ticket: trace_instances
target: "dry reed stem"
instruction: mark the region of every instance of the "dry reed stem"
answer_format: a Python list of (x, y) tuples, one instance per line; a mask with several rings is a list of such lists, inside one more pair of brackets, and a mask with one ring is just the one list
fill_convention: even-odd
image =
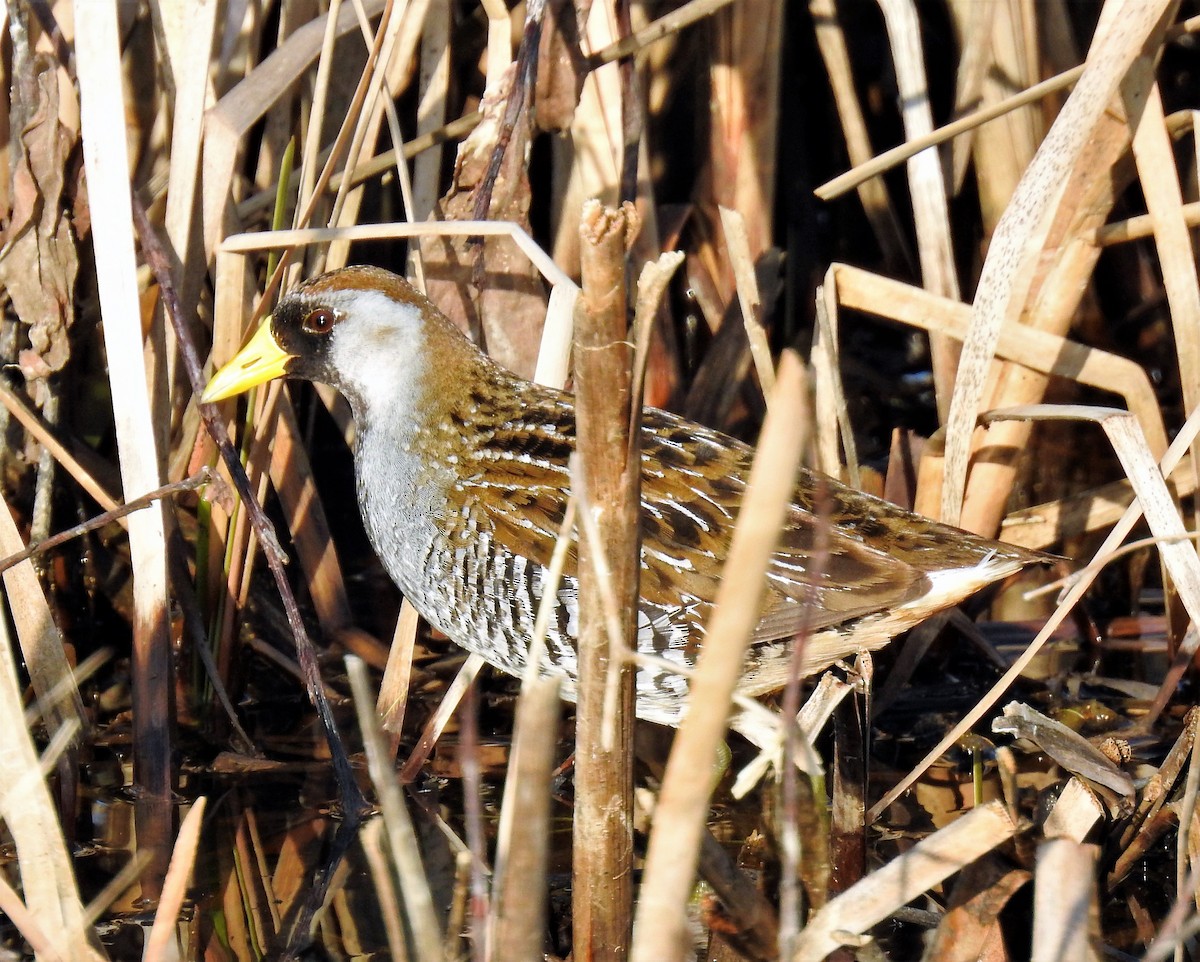
[(341, 568), (327, 516), (315, 486), (311, 464), (293, 408), (290, 404), (276, 405), (273, 419), (269, 417), (259, 424), (269, 439), (269, 474), (272, 485), (279, 498), (284, 517), (288, 518), (296, 556), (299, 561), (316, 615), (325, 636), (331, 638), (352, 624), (353, 618)]
[[(1155, 218), (1149, 213), (1130, 217), (1122, 220), (1106, 224), (1097, 229), (1093, 242), (1096, 246), (1103, 247), (1113, 246), (1152, 236), (1155, 230)], [(1181, 205), (1180, 213), (1186, 226), (1192, 229), (1200, 225), (1200, 200)]]
[[(964, 178), (968, 156), (973, 160), (975, 189), (979, 196), (983, 236), (989, 237), (1003, 213), (1022, 174), (1030, 162), (1044, 134), (1043, 114), (1031, 104), (1006, 113), (995, 122), (977, 128), (953, 142), (953, 182), (955, 191)], [(980, 54), (975, 95), (982, 104), (1001, 103), (1017, 90), (1033, 85), (1042, 74), (1038, 38), (1027, 34), (1025, 14), (1029, 5), (1017, 4), (978, 4), (966, 1), (950, 5), (960, 33), (968, 47), (974, 40), (987, 48)], [(965, 63), (959, 66), (960, 83), (964, 80), (963, 73), (973, 68)], [(968, 92), (960, 85), (959, 96)]]
[(140, 851), (133, 852), (128, 861), (110, 878), (106, 881), (102, 889), (87, 905), (84, 912), (83, 925), (85, 930), (91, 929), (106, 912), (110, 911), (114, 902), (133, 885), (152, 860), (150, 852)]
[(626, 253), (641, 224), (631, 203), (614, 210), (592, 200), (584, 203), (580, 227), (581, 293), (575, 327), (575, 355), (577, 461), (572, 471), (572, 486), (580, 500), (579, 521), (586, 532), (593, 523), (600, 536), (579, 539), (579, 609), (575, 797), (572, 886), (574, 952), (576, 957), (617, 962), (627, 957), (632, 909), (632, 831), (634, 672), (625, 655), (637, 643), (641, 450), (631, 429), (631, 345), (625, 340), (628, 302), (625, 280)]
[(0, 875), (0, 912), (4, 913), (32, 950), (38, 962), (68, 962), (57, 950), (54, 944), (45, 934), (35, 914), (26, 907), (21, 898), (4, 877)]
[[(450, 81), (451, 42), (449, 17), (434, 17), (427, 20), (421, 42), (419, 77), (419, 101), (416, 113), (416, 139), (405, 143), (405, 158), (411, 157), (410, 151), (417, 140), (432, 134), (446, 124)], [(419, 221), (431, 219), (439, 196), (439, 180), (442, 167), (443, 152), (436, 144), (434, 149), (424, 151), (415, 156), (412, 175), (413, 219)], [(415, 266), (420, 258), (410, 257), (410, 266)], [(414, 279), (421, 281), (419, 273)]]
[[(77, 28), (89, 40), (75, 50), (80, 90), (84, 161), (87, 173), (99, 294), (124, 495), (131, 499), (160, 486), (159, 449), (146, 375), (139, 308), (126, 135), (122, 116), (112, 113), (125, 100), (116, 9), (106, 4), (83, 4), (76, 8)], [(128, 527), (134, 579), (133, 674), (135, 779), (143, 792), (139, 833), (147, 846), (166, 841), (170, 810), (161, 806), (170, 796), (174, 779), (171, 764), (172, 693), (164, 513), (160, 503), (129, 517)]]
[[(403, 75), (409, 66), (397, 56), (393, 58), (389, 71), (385, 76), (382, 103), (392, 144), (393, 169), (400, 188), (405, 217), (412, 222), (424, 219), (417, 214), (417, 204), (411, 175), (406, 162), (406, 145), (392, 93), (397, 92), (402, 88)], [(431, 51), (436, 39), (434, 24), (448, 32), (448, 16), (426, 17), (425, 25), (426, 31), (422, 38), (422, 56)], [(419, 290), (425, 291), (426, 282), (424, 264), (419, 249), (413, 249), (410, 264), (414, 281)], [(425, 156), (434, 160), (440, 160), (440, 152), (435, 151)]]
[(646, 263), (638, 277), (633, 329), (635, 337), (633, 371), (631, 394), (632, 399), (630, 432), (631, 438), (638, 427), (631, 421), (636, 417), (640, 423), (640, 409), (645, 400), (644, 394), (647, 366), (649, 361), (655, 317), (660, 308), (670, 282), (679, 267), (685, 260), (685, 255), (679, 251), (669, 251), (661, 254), (656, 261)]
[[(951, 240), (946, 189), (938, 153), (931, 149), (915, 155), (906, 162), (917, 240), (917, 251), (924, 288), (955, 300), (960, 298)], [(929, 135), (933, 127), (917, 13), (914, 0), (879, 0), (887, 29), (899, 90), (901, 113), (907, 140)], [(935, 335), (929, 340), (939, 421), (944, 424), (949, 414), (951, 392), (955, 383), (958, 349), (955, 343)]]
[(379, 819), (371, 819), (364, 824), (360, 832), (360, 840), (368, 865), (373, 885), (385, 929), (390, 958), (397, 962), (408, 962), (407, 946), (401, 921), (403, 910), (398, 898), (395, 884), (386, 854), (383, 822)]
[(144, 962), (168, 962), (179, 957), (177, 947), (170, 945), (188, 888), (196, 857), (206, 803), (205, 797), (201, 796), (194, 801), (181, 825), (166, 876), (152, 926), (147, 939), (143, 956)]
[(108, 462), (100, 458), (90, 449), (80, 446), (72, 450), (67, 449), (37, 412), (32, 409), (26, 400), (12, 390), (8, 385), (0, 383), (0, 403), (42, 447), (48, 451), (59, 465), (64, 468), (74, 481), (105, 510), (115, 510), (119, 504), (108, 491), (119, 481), (117, 473)]
[[(31, 562), (24, 562), (3, 573), (5, 601), (11, 612), (23, 660), (36, 696), (40, 713), (48, 726), (55, 729), (67, 724), (82, 725), (85, 715), (83, 703), (64, 649), (63, 640), (54, 621), (50, 606)], [(0, 550), (7, 556), (26, 549), (6, 500), (0, 513)]]
[(243, 831), (249, 836), (253, 851), (253, 863), (245, 865), (240, 871), (258, 872), (258, 879), (250, 882), (261, 886), (267, 898), (267, 921), (273, 930), (278, 930), (284, 909), (294, 906), (304, 898), (304, 894), (313, 883), (311, 866), (313, 846), (321, 844), (330, 833), (331, 826), (328, 822), (314, 821), (293, 825), (286, 831), (278, 855), (263, 845), (255, 806), (249, 805), (240, 813), (245, 822), (244, 829), (239, 820), (238, 830)]
[[(981, 102), (987, 72), (992, 66), (992, 35), (999, 4), (967, 4), (951, 2), (949, 9), (954, 19), (961, 51), (955, 74), (955, 92), (954, 115), (960, 117), (969, 111), (970, 107)], [(952, 195), (957, 195), (961, 189), (976, 138), (974, 128), (951, 143), (950, 190)]]
[[(80, 726), (76, 724), (67, 724), (54, 731), (39, 758), (36, 774), (44, 779), (48, 778), (58, 766), (60, 760), (80, 734)], [(35, 774), (35, 772), (27, 772), (26, 777)]]
[(1196, 832), (1198, 827), (1196, 821), (1197, 797), (1200, 792), (1200, 740), (1192, 738), (1192, 748), (1179, 816), (1179, 828), (1176, 839), (1176, 901), (1181, 904), (1190, 899), (1195, 901), (1200, 895), (1196, 889), (1187, 889), (1185, 879), (1189, 873), (1188, 869), (1197, 870), (1197, 843)]
[[(62, 682), (49, 691), (47, 700), (53, 702), (66, 698), (72, 687), (77, 689), (92, 679), (96, 672), (113, 658), (114, 652), (112, 648), (102, 648), (94, 652), (73, 668), (68, 682)], [(27, 704), (24, 711), (25, 727), (31, 730), (40, 723), (45, 724), (47, 728), (52, 728), (52, 724), (46, 724), (40, 705), (36, 699), (31, 703)], [(55, 741), (66, 731), (77, 732), (81, 730), (79, 721), (75, 720), (59, 725), (53, 732)]]
[(760, 297), (744, 217), (738, 212), (722, 206), (718, 208), (727, 247), (727, 254), (735, 280), (736, 291), (741, 308), (742, 318), (755, 368), (763, 394), (769, 400), (774, 388), (775, 373), (766, 331), (762, 323)]
[(1041, 827), (1042, 833), (1046, 838), (1067, 838), (1080, 844), (1097, 822), (1105, 816), (1103, 807), (1096, 796), (1081, 778), (1072, 777), (1059, 795)]
[[(1028, 310), (1044, 325), (1064, 324), (1077, 304), (1094, 259), (1094, 252), (1068, 247), (1047, 267), (1041, 263), (1049, 245), (1064, 243), (1061, 233), (1077, 221), (1099, 220), (1113, 201), (1105, 193), (1106, 181), (1095, 176), (1097, 169), (1109, 171), (1124, 148), (1123, 127), (1109, 112), (1123, 95), (1136, 99), (1138, 86), (1145, 88), (1152, 73), (1135, 68), (1148, 48), (1157, 50), (1166, 26), (1169, 1), (1139, 5), (1124, 16), (1107, 6), (1098, 26), (1083, 75), (1021, 180), (992, 240), (974, 301), (971, 333), (965, 343), (947, 427), (946, 474), (941, 517), (952, 524), (961, 520), (978, 531), (997, 528), (1014, 474), (1010, 464), (976, 464), (969, 486), (980, 494), (968, 503), (967, 469), (977, 415), (982, 402), (996, 342), (1004, 325), (1017, 323)], [(1040, 395), (1042, 382), (1026, 379), (1013, 381), (1003, 397), (1030, 400)], [(1028, 435), (1028, 427), (994, 433), (987, 443), (1019, 446)]]
[[(407, 166), (401, 161), (403, 144), (392, 96), (401, 94), (400, 84), (407, 71), (420, 38), (420, 27), (424, 23), (431, 0), (416, 0), (406, 3), (399, 18), (386, 14), (379, 31), (386, 31), (381, 44), (378, 37), (372, 38), (359, 0), (355, 0), (361, 28), (370, 50), (380, 49), (378, 57), (373, 63), (368, 58), (369, 78), (364, 78), (368, 91), (363, 110), (358, 116), (353, 139), (343, 161), (346, 169), (355, 168), (364, 149), (377, 141), (380, 127), (385, 116), (389, 121), (398, 178), (407, 218), (413, 220), (412, 195)], [(364, 193), (361, 188), (352, 188), (349, 180), (343, 179), (337, 189), (329, 222), (331, 226), (353, 224)], [(327, 252), (328, 268), (344, 266), (349, 254), (349, 245), (336, 241)]]
[[(266, 449), (273, 432), (277, 400), (283, 389), (281, 382), (272, 382), (250, 393), (247, 404), (250, 438), (239, 440), (245, 459), (244, 469), (256, 503), (262, 505), (266, 497), (269, 479), (269, 462)], [(252, 573), (256, 541), (251, 539), (261, 537), (244, 505), (239, 505), (232, 519), (232, 531), (223, 528), (216, 533), (222, 539), (225, 553), (224, 570), (228, 596), (236, 600), (239, 610), (245, 603)], [(225, 611), (227, 625), (221, 636), (224, 640), (229, 638), (236, 611)], [(280, 547), (278, 558), (286, 558)]]
[(1032, 958), (1060, 960), (1064, 962), (1095, 962), (1099, 957), (1093, 945), (1092, 938), (1099, 919), (1095, 878), (1095, 870), (1099, 851), (1096, 846), (1081, 844), (1066, 838), (1049, 839), (1039, 846), (1034, 881), (1034, 904)]
[(462, 848), (456, 853), (454, 869), (454, 881), (447, 921), (444, 943), (445, 948), (444, 953), (448, 959), (460, 959), (462, 955), (461, 945), (467, 922), (467, 910), (470, 899), (469, 884), (475, 859), (472, 853), (467, 850), (464, 843), (459, 843)]
[(399, 782), (406, 784), (414, 780), (427, 760), (432, 749), (441, 736), (463, 697), (486, 662), (479, 655), (471, 654), (467, 658), (451, 683), (447, 688), (434, 714), (430, 717), (398, 775)]
[[(317, 73), (313, 80), (312, 101), (306, 113), (301, 103), (300, 117), (308, 124), (300, 148), (300, 171), (294, 187), (296, 202), (292, 214), (292, 227), (306, 227), (314, 205), (318, 203), (318, 182), (331, 156), (341, 149), (341, 138), (331, 145), (328, 154), (322, 156), (320, 145), (328, 107), (330, 86), (353, 72), (355, 61), (344, 58), (335, 58), (335, 45), (342, 12), (342, 0), (332, 0), (327, 13), (317, 63)], [(284, 186), (281, 181), (284, 172), (281, 168), (271, 179), (276, 181), (277, 196), (272, 210), (271, 227), (283, 227), (282, 221), (287, 212), (286, 206), (280, 203)], [(284, 267), (284, 284), (289, 287), (298, 282), (305, 268), (304, 264), (293, 262)], [(279, 264), (272, 253), (267, 265), (274, 271)], [(265, 154), (265, 150), (259, 152), (259, 165), (262, 169)], [(361, 6), (353, 5), (355, 16), (361, 16)], [(373, 43), (367, 37), (366, 50), (373, 50)], [(362, 83), (360, 75), (354, 83)], [(336, 196), (341, 197), (341, 185)]]
[(398, 616), (376, 705), (382, 729), (388, 733), (391, 758), (395, 758), (399, 746), (411, 680), (412, 662), (419, 623), (419, 615), (408, 599), (404, 599)]
[[(874, 153), (856, 88), (843, 28), (837, 16), (837, 6), (834, 0), (810, 0), (808, 6), (813, 19), (817, 44), (824, 62), (847, 151), (852, 171), (867, 163)], [(868, 176), (857, 185), (859, 200), (871, 225), (873, 233), (884, 253), (885, 262), (899, 269), (903, 267), (912, 272), (913, 261), (907, 238), (900, 225), (895, 208), (882, 178)]]
[(1018, 827), (1010, 818), (1001, 803), (991, 802), (978, 807), (920, 842), (831, 901), (811, 919), (799, 936), (792, 958), (796, 962), (823, 958), (846, 942), (846, 935), (862, 935), (897, 909), (1015, 835)]
[(389, 754), (373, 708), (376, 700), (371, 694), (365, 664), (353, 656), (347, 656), (346, 664), (371, 777), (375, 788), (387, 834), (389, 854), (396, 869), (406, 911), (406, 919), (417, 956), (423, 962), (438, 962), (443, 956), (442, 936), (422, 863), (414, 829), (389, 758)]
[[(170, 139), (170, 159), (164, 219), (165, 231), (176, 260), (176, 281), (185, 310), (192, 311), (203, 278), (205, 262), (194, 249), (193, 219), (196, 209), (196, 195), (199, 184), (205, 110), (219, 4), (218, 0), (195, 0), (195, 2), (160, 5), (159, 10), (166, 44), (165, 57), (169, 63), (174, 90), (173, 123)], [(176, 355), (172, 350), (168, 355), (168, 363), (174, 365)], [(168, 345), (175, 342), (168, 326)], [(172, 376), (167, 384), (175, 383)]]
[[(223, 231), (225, 213), (231, 194), (230, 188), (242, 138), (275, 104), (309, 68), (319, 53), (325, 34), (325, 17), (321, 15), (297, 30), (281, 44), (206, 114), (203, 165), (203, 214), (204, 248), (207, 259), (215, 251)], [(355, 12), (352, 5), (345, 5), (336, 21), (336, 36), (341, 37), (356, 27)], [(366, 0), (364, 7), (369, 16), (377, 16), (391, 0)]]
[[(1192, 902), (1188, 901), (1176, 901), (1162, 926), (1157, 932), (1148, 933), (1147, 940), (1150, 944), (1142, 957), (1143, 962), (1163, 962), (1172, 955), (1176, 962), (1185, 962), (1188, 951), (1200, 929), (1200, 915), (1189, 914)], [(1193, 892), (1200, 888), (1200, 865), (1187, 874), (1184, 887)]]
[[(1025, 325), (1002, 328), (994, 348), (995, 356), (1044, 374), (1049, 374), (1121, 396), (1141, 426), (1152, 452), (1160, 458), (1167, 448), (1167, 432), (1155, 390), (1144, 368), (1130, 359)], [(826, 274), (826, 286), (835, 291), (838, 306), (862, 311), (925, 330), (934, 330), (961, 341), (971, 336), (971, 307), (851, 266), (834, 263)]]
[(295, 893), (276, 886), (287, 876), (268, 870), (254, 808), (247, 806), (240, 811), (233, 840), (234, 857), (239, 866), (237, 873), (240, 877), (243, 911), (259, 941), (264, 948), (274, 942), (280, 933), (280, 907), (287, 898), (290, 905)]
[[(476, 111), (446, 123), (405, 142), (399, 152), (405, 160), (420, 159), (428, 152), (458, 138), (469, 134), (481, 121), (481, 114)], [(349, 179), (351, 187), (357, 187), (369, 180), (395, 170), (398, 150), (394, 147), (360, 163), (351, 170), (334, 173), (328, 181), (328, 188), (337, 191), (343, 181)], [(278, 183), (273, 183), (266, 188), (252, 193), (236, 205), (236, 212), (240, 220), (249, 220), (274, 206), (278, 196)], [(319, 152), (318, 157), (323, 164), (332, 153), (328, 147)]]
[[(1154, 230), (1155, 247), (1169, 309), (1185, 411), (1200, 407), (1200, 285), (1197, 280), (1196, 257), (1190, 232), (1182, 216), (1183, 197), (1172, 141), (1166, 129), (1161, 98), (1157, 85), (1151, 85), (1142, 119), (1134, 135), (1132, 147), (1140, 182)], [(1200, 450), (1193, 448), (1190, 459), (1194, 485), (1200, 483)]]
[[(0, 557), (0, 572), (4, 572), (20, 562), (37, 556), (53, 548), (111, 523), (119, 523), (132, 513), (148, 507), (155, 502), (185, 491), (192, 491), (215, 480), (209, 468), (203, 468), (199, 473), (182, 481), (162, 486), (132, 501), (114, 508), (68, 529), (59, 532), (8, 556)], [(61, 680), (55, 689), (63, 685)], [(65, 689), (58, 697), (66, 694)]]
[(1083, 64), (1041, 82), (990, 107), (981, 109), (943, 126), (916, 140), (908, 141), (888, 150), (815, 188), (814, 195), (823, 200), (833, 200), (890, 170), (926, 149), (938, 145), (1020, 108), (1074, 85), (1082, 75), (1086, 65)]
[(686, 928), (684, 911), (696, 870), (700, 833), (707, 815), (718, 745), (728, 726), (729, 708), (764, 590), (764, 573), (791, 498), (805, 432), (792, 413), (802, 405), (803, 380), (797, 355), (787, 351), (780, 364), (775, 398), (766, 420), (719, 590), (715, 611), (691, 686), (689, 711), (681, 723), (667, 767), (652, 829), (634, 931), (632, 958), (636, 962), (662, 962), (683, 958)]
[(70, 859), (54, 803), (39, 770), (39, 760), (23, 718), (20, 688), (14, 667), (16, 663), (6, 618), (0, 610), (0, 786), (0, 814), (15, 845), (25, 905), (48, 942), (63, 960), (88, 960), (101, 958), (90, 942), (92, 933), (83, 927), (83, 912)]
[(253, 940), (246, 919), (245, 901), (241, 886), (243, 877), (236, 865), (236, 856), (231, 852), (222, 850), (222, 886), (220, 896), (220, 910), (223, 914), (225, 925), (224, 941), (228, 944), (230, 952), (238, 959), (259, 958), (265, 953), (266, 947)]
[[(552, 193), (554, 236), (549, 246), (555, 262), (574, 274), (578, 273), (580, 256), (578, 227), (585, 204), (595, 198), (612, 205), (619, 203), (619, 186), (621, 174), (623, 104), (620, 73), (616, 66), (591, 71), (583, 80), (577, 105), (572, 116), (568, 139), (555, 144), (559, 180)], [(581, 49), (585, 50), (610, 47), (616, 36), (615, 12), (607, 5), (593, 6), (585, 22), (579, 24)]]
[[(317, 59), (317, 71), (314, 79), (312, 101), (308, 114), (308, 126), (302, 147), (296, 207), (293, 213), (292, 227), (307, 226), (299, 223), (301, 211), (309, 208), (314, 197), (316, 183), (322, 162), (320, 156), (320, 140), (324, 125), (331, 75), (335, 65), (334, 50), (340, 18), (342, 0), (331, 0), (325, 21), (320, 53)], [(295, 282), (300, 265), (295, 265), (288, 279)]]
[[(1083, 74), (1086, 64), (1081, 64), (1060, 73), (991, 106), (977, 110), (937, 129), (924, 137), (898, 145), (816, 187), (813, 192), (815, 197), (826, 201), (835, 199), (890, 170), (922, 151), (950, 140), (977, 127), (1074, 85)], [(1173, 25), (1167, 32), (1167, 38), (1172, 40), (1200, 29), (1200, 15)]]
[(828, 891), (821, 896), (835, 895), (860, 879), (867, 871), (866, 852), (867, 841), (865, 820), (869, 749), (867, 727), (863, 723), (871, 706), (870, 695), (874, 680), (874, 663), (872, 653), (866, 652), (856, 658), (857, 684), (845, 686), (855, 691), (856, 698), (842, 705), (834, 717), (834, 746), (830, 766), (833, 775), (829, 785), (829, 840), (826, 854), (829, 864), (823, 867), (828, 881)]
[[(722, 9), (710, 19), (716, 49), (709, 63), (711, 94), (709, 99), (710, 131), (708, 150), (709, 181), (706, 187), (706, 203), (738, 211), (745, 217), (748, 246), (755, 263), (771, 247), (774, 233), (775, 169), (779, 132), (781, 50), (785, 4), (780, 0), (758, 0), (752, 4), (738, 3)], [(733, 289), (729, 268), (723, 257), (717, 280), (726, 299)]]
[[(1013, 512), (1003, 521), (1001, 536), (1007, 543), (1037, 549), (1045, 549), (1061, 541), (1065, 536), (1098, 531), (1107, 528), (1120, 519), (1134, 499), (1133, 488), (1127, 480), (1120, 480), (1061, 499)], [(1190, 469), (1177, 468), (1168, 478), (1173, 491), (1179, 499), (1192, 495), (1196, 489), (1190, 482), (1194, 475)]]
[[(499, 221), (457, 221), (453, 222), (367, 224), (336, 228), (309, 228), (236, 234), (225, 237), (220, 243), (218, 254), (243, 255), (253, 252), (289, 248), (309, 244), (337, 241), (393, 240), (429, 236), (469, 237), (474, 235), (510, 237), (552, 285), (578, 290), (573, 281), (542, 249), (520, 225)], [(240, 313), (241, 301), (238, 297), (227, 310), (234, 321)], [(235, 330), (235, 341), (229, 356), (240, 346), (241, 332)]]
[[(363, 190), (345, 177), (331, 196), (328, 187), (335, 166), (353, 170), (369, 145), (377, 142), (383, 118), (379, 94), (386, 81), (388, 67), (402, 21), (410, 6), (406, 4), (399, 9), (389, 3), (381, 17), (378, 31), (373, 34), (358, 0), (352, 0), (360, 31), (369, 52), (362, 70), (357, 75), (354, 101), (340, 122), (341, 126), (332, 151), (323, 166), (313, 194), (306, 204), (298, 205), (294, 220), (296, 226), (305, 227), (320, 219), (329, 227), (344, 226), (354, 223), (359, 213)], [(346, 266), (350, 245), (335, 241), (327, 247), (317, 247), (306, 250), (306, 264), (291, 263), (287, 276), (288, 282), (295, 282), (302, 275), (313, 275)]]
[[(1097, 421), (1104, 429), (1137, 495), (1136, 503), (1159, 542), (1160, 556), (1193, 623), (1200, 624), (1200, 559), (1189, 541), (1185, 526), (1165, 481), (1169, 459), (1182, 443), (1194, 441), (1195, 431), (1184, 430), (1175, 439), (1161, 468), (1155, 461), (1135, 420), (1126, 412), (1079, 406), (1032, 406), (1026, 409), (1014, 409), (1010, 415), (1015, 417), (1078, 418)], [(1175, 685), (1200, 642), (1200, 635), (1192, 632), (1183, 640), (1144, 724), (1152, 724), (1175, 690)]]
[(546, 877), (551, 831), (551, 783), (558, 738), (560, 676), (539, 677), (523, 689), (515, 720), (512, 751), (506, 775), (500, 828), (497, 839), (493, 901), (494, 936), (488, 940), (496, 958), (518, 962), (540, 962), (544, 957), (544, 934), (546, 930)]
[(674, 10), (653, 21), (644, 27), (598, 51), (588, 58), (589, 66), (593, 69), (637, 53), (643, 48), (715, 13), (730, 4), (734, 0), (690, 0)]
[(834, 285), (826, 283), (819, 286), (815, 302), (816, 331), (810, 360), (813, 368), (814, 399), (812, 410), (815, 426), (815, 443), (816, 468), (834, 478), (842, 478), (842, 458), (839, 452), (844, 452), (846, 474), (852, 486), (860, 488), (861, 482), (858, 454), (841, 375), (839, 319)]

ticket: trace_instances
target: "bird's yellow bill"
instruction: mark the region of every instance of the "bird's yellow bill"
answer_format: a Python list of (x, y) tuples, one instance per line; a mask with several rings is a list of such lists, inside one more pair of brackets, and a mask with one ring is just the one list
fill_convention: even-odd
[(271, 318), (268, 317), (238, 354), (214, 374), (201, 396), (202, 402), (214, 402), (230, 397), (285, 374), (287, 364), (293, 357), (280, 346), (271, 329)]

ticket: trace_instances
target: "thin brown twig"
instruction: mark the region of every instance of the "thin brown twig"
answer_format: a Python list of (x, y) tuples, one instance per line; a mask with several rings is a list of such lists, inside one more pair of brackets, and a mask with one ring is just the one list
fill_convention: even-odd
[(730, 4), (733, 0), (693, 0), (654, 21), (635, 33), (625, 36), (588, 57), (585, 62), (587, 70), (594, 70), (614, 61), (629, 57), (645, 47), (685, 28)]
[(137, 511), (145, 509), (157, 501), (188, 491), (194, 490), (212, 481), (215, 476), (207, 466), (188, 478), (162, 486), (110, 511), (105, 512), (71, 528), (32, 544), (21, 551), (0, 559), (0, 572), (67, 542), (106, 525)]

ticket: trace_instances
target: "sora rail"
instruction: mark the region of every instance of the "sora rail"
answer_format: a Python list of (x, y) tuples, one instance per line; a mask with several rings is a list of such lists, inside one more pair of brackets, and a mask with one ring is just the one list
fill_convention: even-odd
[[(242, 351), (212, 378), (202, 399), (218, 401), (280, 376), (324, 382), (344, 394), (354, 414), (357, 493), (368, 536), (392, 578), (423, 617), (457, 643), (509, 674), (522, 672), (549, 561), (569, 495), (568, 459), (576, 444), (573, 396), (523, 379), (496, 365), (405, 280), (380, 268), (352, 267), (319, 276), (286, 295)], [(857, 651), (879, 648), (900, 632), (1043, 556), (946, 526), (807, 471), (801, 471), (788, 517), (767, 573), (768, 588), (739, 691), (754, 696), (781, 688), (787, 680), (791, 639), (803, 624), (811, 633), (804, 650), (804, 672), (811, 673)], [(636, 647), (683, 667), (691, 667), (701, 647), (749, 473), (753, 449), (727, 436), (664, 411), (647, 407), (642, 414), (642, 553)], [(547, 638), (549, 663), (566, 674), (565, 695), (573, 699), (577, 667), (577, 581), (573, 558), (561, 583)], [(642, 667), (636, 679), (637, 715), (653, 722), (677, 725), (685, 709), (687, 682), (683, 674)], [(828, 558), (817, 570), (813, 564), (817, 496), (827, 500)]]

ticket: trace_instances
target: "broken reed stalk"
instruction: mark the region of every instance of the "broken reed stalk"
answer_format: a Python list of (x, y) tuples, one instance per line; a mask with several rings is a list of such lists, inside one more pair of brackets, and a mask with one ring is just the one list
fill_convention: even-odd
[[(517, 708), (512, 757), (506, 776), (504, 803), (510, 834), (499, 841), (495, 870), (497, 880), (494, 890), (495, 937), (489, 941), (495, 958), (520, 962), (540, 962), (544, 957), (544, 943), (547, 920), (546, 876), (551, 832), (551, 789), (561, 712), (559, 675), (537, 678), (525, 686)], [(503, 860), (499, 850), (499, 842), (505, 843)]]
[(439, 962), (444, 958), (441, 932), (414, 830), (374, 707), (377, 699), (372, 695), (364, 662), (348, 654), (345, 661), (371, 778), (376, 790), (381, 815), (385, 826), (389, 854), (395, 867), (406, 913), (405, 921), (417, 957), (425, 962)]
[(702, 831), (708, 814), (710, 796), (717, 780), (718, 748), (728, 726), (732, 696), (743, 670), (745, 654), (758, 619), (766, 583), (766, 570), (792, 497), (805, 432), (795, 413), (803, 404), (802, 362), (794, 352), (784, 351), (778, 370), (776, 384), (718, 591), (716, 607), (690, 688), (689, 710), (679, 728), (667, 766), (652, 825), (630, 957), (637, 962), (682, 960), (688, 950), (686, 906), (694, 884)]
[[(625, 258), (628, 239), (637, 233), (637, 215), (631, 204), (615, 211), (591, 200), (584, 205), (580, 232), (582, 293), (576, 314), (575, 357), (579, 470), (589, 497), (580, 510), (593, 512), (603, 534), (602, 560), (588, 538), (579, 538), (579, 680), (576, 741), (576, 800), (573, 837), (574, 951), (576, 959), (623, 960), (628, 950), (632, 908), (632, 805), (634, 673), (623, 657), (635, 630), (638, 590), (638, 519), (640, 470), (640, 450), (630, 434), (631, 352), (626, 336)], [(610, 638), (598, 571), (607, 567), (611, 591), (620, 611), (622, 638)], [(605, 733), (606, 692), (616, 684), (612, 732)]]
[(162, 889), (162, 894), (146, 944), (144, 954), (145, 962), (164, 962), (178, 957), (179, 949), (175, 943), (177, 923), (187, 893), (194, 868), (206, 801), (201, 795), (190, 808), (181, 825)]
[(1064, 838), (1048, 839), (1038, 848), (1034, 885), (1032, 958), (1085, 959), (1094, 957), (1099, 918), (1096, 884), (1096, 865), (1100, 848)]

